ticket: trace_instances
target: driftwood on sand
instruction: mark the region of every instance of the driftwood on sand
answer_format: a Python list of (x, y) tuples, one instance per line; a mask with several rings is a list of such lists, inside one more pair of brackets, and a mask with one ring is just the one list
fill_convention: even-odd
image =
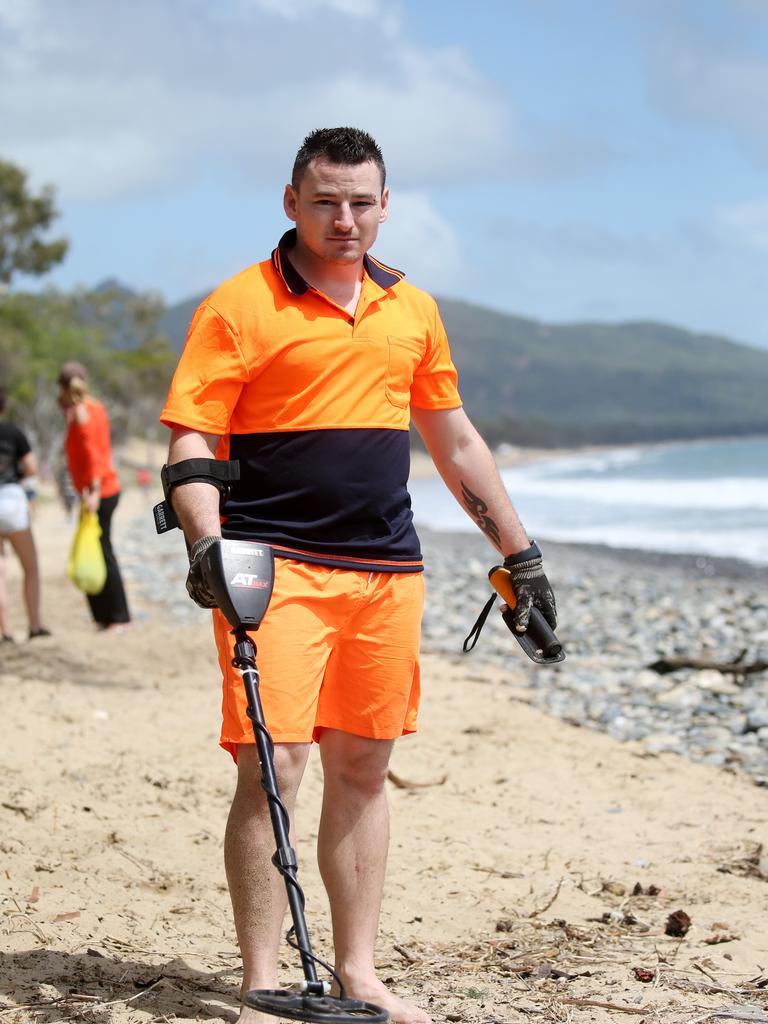
[(761, 672), (768, 670), (768, 661), (761, 659), (748, 663), (744, 660), (747, 654), (745, 649), (734, 659), (730, 661), (720, 661), (708, 656), (669, 656), (660, 658), (646, 667), (662, 675), (670, 673), (680, 669), (713, 670), (736, 676), (744, 676)]

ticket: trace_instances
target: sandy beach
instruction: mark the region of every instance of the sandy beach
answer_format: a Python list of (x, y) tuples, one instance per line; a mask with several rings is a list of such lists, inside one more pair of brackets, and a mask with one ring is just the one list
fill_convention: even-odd
[[(390, 787), (394, 827), (379, 947), (381, 974), (400, 993), (426, 1007), (439, 1022), (603, 1022), (625, 1020), (679, 1024), (723, 1020), (768, 1022), (768, 794), (752, 777), (565, 723), (533, 707), (528, 669), (512, 640), (505, 665), (429, 651), (424, 657), (421, 732), (399, 743)], [(55, 636), (28, 642), (19, 609), (14, 622), (18, 643), (0, 653), (0, 690), (5, 724), (0, 761), (0, 1021), (51, 1024), (70, 1020), (140, 1024), (163, 1021), (236, 1021), (239, 965), (222, 865), (222, 835), (235, 778), (231, 761), (218, 747), (219, 680), (205, 612), (180, 620), (171, 606), (187, 601), (181, 578), (173, 602), (133, 583), (141, 565), (126, 573), (136, 624), (124, 633), (96, 634), (84, 599), (64, 576), (72, 525), (53, 499), (41, 501), (35, 525), (43, 569), (45, 618)], [(313, 855), (321, 786), (319, 758), (312, 757), (298, 812), (300, 873), (316, 952), (331, 957), (327, 908)], [(128, 488), (114, 520), (118, 555), (127, 531), (146, 523), (145, 563), (156, 557), (147, 496)], [(285, 945), (282, 982), (299, 980), (299, 964)], [(621, 587), (622, 562), (615, 556), (607, 585)], [(18, 571), (10, 558), (12, 589), (18, 602)]]

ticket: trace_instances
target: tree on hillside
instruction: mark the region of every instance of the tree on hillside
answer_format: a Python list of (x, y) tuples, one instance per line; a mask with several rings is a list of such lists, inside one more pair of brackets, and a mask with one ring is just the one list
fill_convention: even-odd
[(65, 239), (45, 241), (44, 236), (58, 214), (53, 204), (53, 190), (48, 186), (35, 196), (29, 189), (25, 172), (12, 163), (0, 160), (0, 290), (8, 286), (16, 273), (40, 275), (45, 273), (64, 258), (69, 244)]
[(159, 297), (151, 294), (136, 294), (116, 285), (88, 292), (84, 299), (88, 302), (81, 314), (83, 321), (96, 327), (107, 340), (106, 358), (93, 368), (93, 377), (113, 412), (113, 429), (118, 436), (130, 436), (155, 441), (160, 434), (158, 418), (177, 357), (166, 337), (160, 332), (158, 324), (165, 307)]
[(42, 294), (10, 293), (0, 304), (0, 379), (7, 388), (9, 413), (25, 431), (44, 464), (53, 465), (60, 454), (64, 422), (56, 403), (56, 377), (62, 363), (73, 358), (87, 365), (92, 390), (107, 404), (116, 441), (129, 436), (155, 441), (160, 433), (158, 417), (177, 357), (166, 338), (158, 330), (158, 320), (164, 308), (157, 297), (112, 289), (64, 293), (49, 291)]
[(72, 297), (53, 291), (41, 295), (10, 293), (0, 303), (0, 378), (7, 389), (9, 414), (24, 430), (42, 462), (46, 464), (52, 463), (61, 446), (64, 426), (62, 415), (56, 404), (57, 391), (55, 381), (60, 365), (68, 359), (104, 363), (109, 359), (103, 331), (83, 323)]

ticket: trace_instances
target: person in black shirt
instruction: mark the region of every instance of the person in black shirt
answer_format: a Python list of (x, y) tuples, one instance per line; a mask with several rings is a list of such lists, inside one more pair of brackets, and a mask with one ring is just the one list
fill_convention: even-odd
[[(28, 491), (22, 485), (23, 481), (31, 482), (36, 476), (37, 469), (35, 457), (23, 432), (12, 423), (0, 422), (0, 643), (11, 643), (14, 639), (9, 630), (8, 611), (9, 606), (5, 567), (5, 541), (7, 540), (20, 561), (24, 576), (24, 599), (28, 618), (30, 639), (51, 635), (42, 624), (40, 616), (40, 583), (37, 553), (30, 522)], [(0, 387), (0, 414), (5, 410), (5, 393)]]

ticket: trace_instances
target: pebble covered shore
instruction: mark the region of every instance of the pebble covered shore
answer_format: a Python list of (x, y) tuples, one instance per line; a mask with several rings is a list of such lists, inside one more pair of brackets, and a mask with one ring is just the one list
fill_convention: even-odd
[[(768, 785), (768, 671), (739, 677), (712, 669), (681, 669), (663, 676), (647, 667), (660, 658), (678, 655), (729, 663), (745, 652), (744, 662), (768, 661), (768, 570), (722, 560), (542, 543), (548, 576), (554, 587), (558, 603), (558, 636), (568, 653), (565, 663), (548, 668), (526, 660), (498, 613), (493, 611), (473, 652), (461, 656), (468, 662), (493, 662), (522, 672), (532, 705), (573, 724), (603, 731), (621, 741), (638, 741), (648, 753), (672, 751), (697, 761), (747, 772), (759, 785)], [(429, 593), (424, 626), (424, 649), (455, 656), (491, 589), (484, 581), (495, 557), (484, 540), (471, 534), (441, 534), (421, 530)]]
[[(497, 561), (485, 538), (475, 533), (441, 533), (420, 529), (426, 569), (427, 598), (423, 631), (423, 650), (464, 662), (469, 670), (491, 664), (505, 668), (533, 706), (573, 724), (606, 732), (619, 741), (635, 741), (650, 754), (671, 751), (697, 761), (747, 773), (758, 785), (768, 786), (768, 671), (738, 676), (712, 669), (682, 669), (662, 675), (647, 667), (657, 659), (677, 655), (730, 663), (744, 652), (744, 663), (768, 660), (768, 569), (722, 560), (553, 544), (540, 541), (558, 602), (558, 636), (566, 648), (567, 660), (557, 667), (542, 667), (527, 661), (496, 611), (492, 612), (474, 651), (464, 656), (461, 646), (491, 591), (486, 572)], [(207, 624), (208, 613), (195, 607), (185, 594), (186, 557), (180, 533), (155, 538), (149, 513), (123, 527), (118, 555), (130, 588), (172, 620)]]

